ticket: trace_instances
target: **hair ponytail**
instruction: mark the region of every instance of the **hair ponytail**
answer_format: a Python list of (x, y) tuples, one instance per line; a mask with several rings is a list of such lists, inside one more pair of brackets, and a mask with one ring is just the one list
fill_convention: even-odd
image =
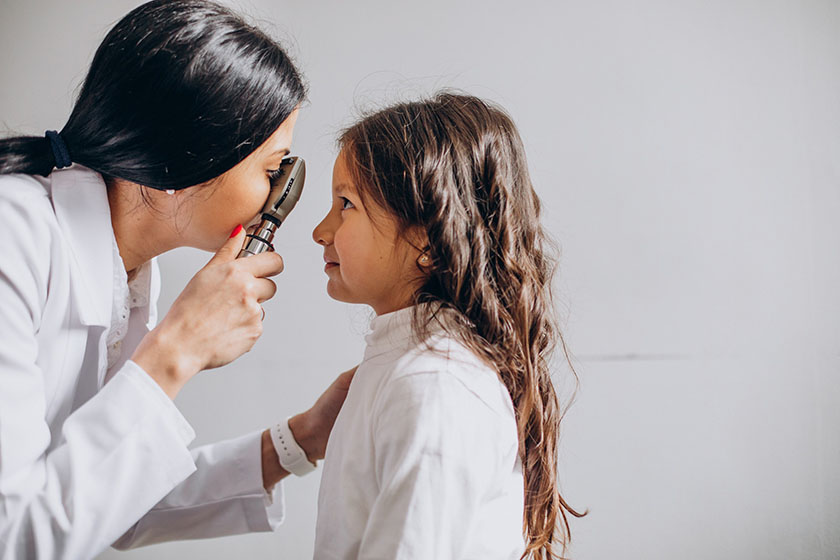
[(23, 136), (0, 139), (0, 174), (10, 174), (17, 173), (46, 176), (50, 174), (55, 166), (55, 159), (51, 149), (50, 141), (45, 137)]

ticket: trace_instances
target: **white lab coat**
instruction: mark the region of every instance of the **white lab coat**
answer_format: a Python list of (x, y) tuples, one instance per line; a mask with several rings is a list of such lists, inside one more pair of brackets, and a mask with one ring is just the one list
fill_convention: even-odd
[(269, 496), (262, 487), (259, 431), (230, 441), (188, 450), (195, 433), (165, 393), (140, 367), (127, 359), (156, 320), (159, 273), (153, 262), (150, 305), (133, 309), (119, 359), (107, 377), (106, 336), (110, 326), (114, 284), (113, 236), (106, 190), (101, 175), (76, 164), (44, 178), (24, 175), (0, 175), (0, 558), (91, 558), (111, 545), (124, 549), (167, 540), (208, 537), (275, 529), (283, 517), (282, 484)]

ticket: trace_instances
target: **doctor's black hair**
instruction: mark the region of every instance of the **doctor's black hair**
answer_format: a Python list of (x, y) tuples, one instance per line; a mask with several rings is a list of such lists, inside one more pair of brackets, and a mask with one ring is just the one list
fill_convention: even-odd
[[(306, 89), (299, 72), (279, 44), (220, 4), (200, 0), (156, 0), (136, 7), (113, 27), (98, 48), (70, 116), (60, 134), (68, 148), (72, 161), (109, 176), (158, 189), (181, 189), (209, 181), (235, 166), (268, 139), (306, 97)], [(56, 163), (47, 137), (19, 136), (0, 140), (0, 174), (18, 173), (50, 175)]]

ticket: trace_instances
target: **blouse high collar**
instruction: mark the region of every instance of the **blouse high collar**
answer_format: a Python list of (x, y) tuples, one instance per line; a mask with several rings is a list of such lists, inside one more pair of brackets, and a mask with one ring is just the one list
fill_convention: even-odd
[[(420, 312), (421, 319), (425, 319), (433, 304), (427, 303), (422, 303), (416, 306), (411, 306), (377, 316), (370, 322), (370, 332), (364, 337), (367, 344), (366, 354), (370, 355), (372, 352), (379, 353), (395, 349), (403, 349), (418, 341), (413, 325), (415, 310)], [(443, 325), (434, 317), (428, 326), (429, 335), (443, 330)], [(440, 309), (438, 313), (453, 312), (446, 309)]]

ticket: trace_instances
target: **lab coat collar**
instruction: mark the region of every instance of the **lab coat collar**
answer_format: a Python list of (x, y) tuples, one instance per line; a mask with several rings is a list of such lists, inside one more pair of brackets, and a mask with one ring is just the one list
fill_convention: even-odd
[(112, 253), (113, 231), (111, 223), (110, 209), (105, 183), (100, 174), (78, 164), (53, 172), (50, 176), (55, 214), (72, 252), (76, 269), (74, 275), (79, 281), (73, 283), (80, 320), (83, 325), (109, 327), (111, 322), (111, 310), (114, 278)]

